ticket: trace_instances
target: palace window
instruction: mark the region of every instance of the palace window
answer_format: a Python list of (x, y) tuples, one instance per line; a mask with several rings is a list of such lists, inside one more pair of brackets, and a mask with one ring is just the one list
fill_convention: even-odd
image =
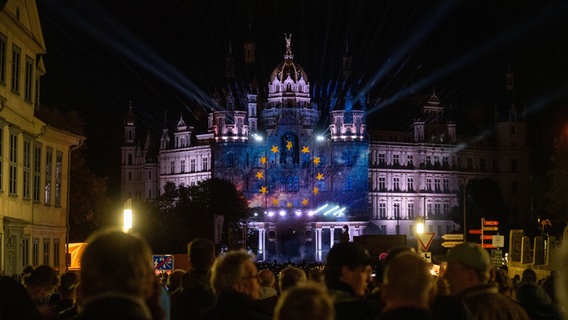
[(407, 215), (408, 219), (413, 219), (415, 214), (414, 211), (415, 211), (414, 207), (414, 203), (408, 203), (407, 210)]
[(393, 187), (395, 191), (399, 191), (400, 189), (400, 178), (396, 177), (397, 178), (393, 178)]
[(24, 138), (23, 153), (23, 190), (22, 197), (25, 199), (30, 199), (31, 173), (31, 140)]
[(0, 82), (3, 84), (7, 83), (6, 82), (6, 54), (7, 40), (5, 35), (1, 34), (0, 35)]
[(12, 71), (11, 76), (12, 74), (11, 83), (11, 90), (14, 92), (19, 93), (20, 89), (20, 67), (21, 53), (21, 49), (18, 47), (14, 45), (12, 51)]
[(385, 191), (386, 189), (386, 178), (384, 177), (379, 177), (379, 191)]
[(400, 162), (399, 161), (399, 156), (400, 155), (396, 154), (394, 155), (393, 156), (393, 165), (395, 166), (399, 166)]
[(33, 82), (34, 84), (33, 75), (33, 67), (34, 63), (33, 59), (27, 56), (26, 55), (25, 64), (25, 81), (24, 86), (24, 99), (29, 102), (32, 102), (33, 94)]
[(407, 155), (407, 166), (413, 166), (413, 155)]
[(378, 157), (379, 165), (380, 166), (384, 166), (386, 164), (385, 155), (384, 153), (379, 153)]
[(41, 151), (42, 145), (38, 143), (34, 143), (33, 176), (33, 190), (32, 195), (33, 201), (40, 202), (41, 178)]
[(382, 202), (380, 203), (379, 204), (379, 218), (381, 219), (385, 219), (387, 218), (386, 213), (386, 203)]
[(56, 154), (56, 161), (55, 182), (55, 194), (54, 205), (59, 207), (60, 205), (61, 207), (62, 195), (62, 181), (63, 159), (63, 154), (61, 151), (57, 151)]
[(9, 184), (8, 188), (9, 190), (9, 194), (13, 195), (17, 195), (17, 156), (18, 152), (17, 145), (17, 135), (13, 134), (10, 134), (10, 143), (9, 166)]
[(47, 206), (51, 204), (51, 190), (52, 172), (53, 150), (50, 148), (46, 148), (45, 170), (45, 179), (44, 198), (44, 202)]

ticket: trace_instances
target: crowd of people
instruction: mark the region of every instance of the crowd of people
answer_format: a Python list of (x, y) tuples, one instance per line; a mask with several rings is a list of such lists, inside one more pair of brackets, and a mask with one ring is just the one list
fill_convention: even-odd
[(568, 246), (560, 253), (555, 272), (548, 279), (538, 279), (534, 270), (527, 268), (518, 279), (509, 277), (505, 269), (493, 268), (488, 251), (473, 243), (464, 243), (449, 250), (447, 255), (439, 258), (443, 263), (439, 274), (432, 273), (432, 265), (426, 262), (410, 247), (394, 248), (377, 266), (364, 248), (355, 243), (343, 242), (333, 245), (323, 264), (293, 264), (257, 263), (254, 256), (243, 250), (234, 250), (217, 256), (212, 240), (201, 238), (195, 239), (188, 244), (189, 269), (172, 271), (164, 283), (156, 274), (151, 263), (152, 253), (146, 241), (138, 235), (110, 229), (96, 232), (88, 240), (88, 245), (82, 256), (80, 273), (67, 272), (59, 276), (54, 269), (46, 265), (26, 269), (20, 279), (4, 276), (0, 277), (0, 319), (191, 319), (312, 320), (375, 319), (382, 320), (427, 319), (481, 319), (565, 319), (564, 305), (568, 296)]

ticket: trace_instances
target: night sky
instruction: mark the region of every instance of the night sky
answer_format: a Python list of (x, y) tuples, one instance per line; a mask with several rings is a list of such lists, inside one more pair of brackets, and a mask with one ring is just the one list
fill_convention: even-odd
[[(443, 104), (462, 111), (475, 103), (493, 105), (504, 92), (504, 72), (510, 64), (515, 73), (518, 98), (526, 108), (530, 131), (530, 144), (541, 148), (533, 148), (538, 169), (542, 169), (550, 155), (550, 141), (568, 121), (566, 103), (568, 96), (568, 1), (463, 1), (295, 0), (283, 1), (153, 0), (65, 1), (37, 0), (47, 49), (46, 63), (47, 73), (42, 79), (42, 104), (62, 110), (78, 110), (85, 120), (91, 165), (98, 174), (111, 177), (111, 186), (118, 186), (120, 159), (119, 143), (122, 136), (122, 122), (131, 100), (142, 125), (158, 133), (162, 129), (166, 109), (170, 125), (174, 125), (181, 114), (202, 132), (206, 129), (202, 124), (211, 105), (207, 95), (211, 87), (220, 85), (224, 79), (225, 58), (230, 44), (238, 62), (242, 55), (242, 41), (248, 37), (255, 39), (260, 86), (265, 87), (272, 69), (284, 59), (284, 33), (292, 33), (292, 47), (296, 61), (302, 65), (308, 74), (314, 100), (328, 96), (341, 78), (341, 62), (346, 42), (353, 60), (353, 74), (360, 80), (359, 86), (370, 98), (369, 114), (378, 115), (416, 95), (429, 96), (434, 87)], [(329, 110), (321, 110), (323, 119)]]

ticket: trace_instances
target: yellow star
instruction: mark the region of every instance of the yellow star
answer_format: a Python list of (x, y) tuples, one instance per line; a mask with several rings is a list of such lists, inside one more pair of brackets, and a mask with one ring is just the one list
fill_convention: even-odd
[(292, 142), (291, 141), (287, 141), (286, 146), (287, 150), (290, 150), (293, 146)]
[(319, 190), (317, 187), (314, 187), (313, 189), (313, 193), (316, 194), (318, 194)]
[(260, 160), (261, 160), (261, 164), (263, 165), (267, 162), (267, 158), (264, 156), (262, 156)]
[(258, 171), (256, 174), (257, 179), (262, 179), (263, 177), (263, 173), (262, 171)]
[(272, 202), (273, 205), (276, 206), (280, 203), (279, 202), (278, 199), (273, 199)]
[(320, 162), (320, 157), (314, 157), (313, 161), (315, 165), (319, 165), (321, 161)]
[(302, 201), (302, 205), (307, 206), (309, 202), (309, 200), (304, 198)]
[(309, 147), (305, 146), (304, 145), (301, 151), (303, 153), (308, 153), (310, 152)]
[(324, 175), (322, 173), (318, 173), (316, 177), (317, 180), (321, 180), (324, 179)]
[(266, 186), (262, 186), (260, 190), (260, 192), (263, 194), (265, 194), (269, 191), (268, 190)]
[(274, 153), (278, 153), (279, 151), (279, 147), (274, 145), (271, 147), (271, 152)]
[(292, 203), (291, 202), (287, 202), (286, 206), (290, 208), (292, 207)]

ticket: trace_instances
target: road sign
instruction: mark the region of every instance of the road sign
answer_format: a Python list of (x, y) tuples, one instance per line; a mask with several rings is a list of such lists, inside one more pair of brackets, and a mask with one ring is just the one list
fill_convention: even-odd
[(470, 234), (482, 234), (482, 230), (480, 229), (469, 229), (468, 232)]
[(441, 243), (441, 245), (445, 248), (451, 248), (455, 247), (455, 246), (463, 243), (463, 241), (446, 241)]
[(431, 244), (434, 237), (435, 233), (431, 232), (429, 232), (425, 233), (417, 234), (417, 237), (424, 251), (428, 251), (428, 249)]
[(455, 241), (463, 241), (463, 234), (445, 234), (440, 237), (444, 240)]
[(421, 252), (420, 254), (424, 261), (430, 263), (431, 263), (431, 252)]
[(484, 226), (497, 226), (499, 225), (499, 221), (493, 220), (484, 220), (484, 223), (483, 221)]
[(491, 252), (490, 257), (491, 255), (491, 261), (494, 266), (502, 266), (503, 264), (502, 255), (502, 251), (498, 249), (492, 249)]
[(493, 235), (492, 238), (492, 244), (493, 246), (498, 248), (500, 247), (504, 247), (504, 235)]
[(497, 231), (500, 229), (496, 226), (483, 226), (483, 231)]
[(174, 257), (171, 255), (153, 255), (153, 264), (154, 270), (166, 271), (167, 270), (173, 270), (174, 268)]

